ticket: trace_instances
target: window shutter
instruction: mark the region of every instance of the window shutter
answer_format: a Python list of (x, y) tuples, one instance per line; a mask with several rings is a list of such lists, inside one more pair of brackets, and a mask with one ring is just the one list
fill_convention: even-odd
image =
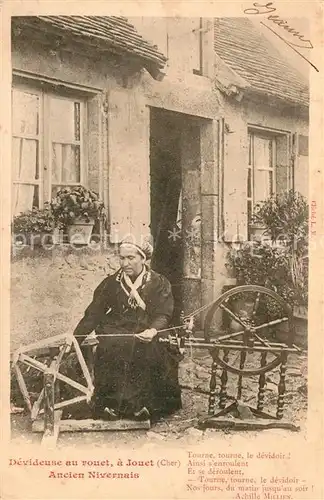
[(88, 133), (87, 148), (88, 163), (87, 178), (87, 184), (89, 188), (99, 193), (101, 197), (103, 196), (100, 179), (102, 166), (101, 163), (101, 150), (102, 146), (101, 139), (101, 117), (102, 95), (97, 95), (88, 101), (87, 106), (88, 115), (87, 116), (88, 121), (87, 126)]
[(114, 91), (109, 91), (108, 100), (108, 146), (109, 168), (109, 204), (111, 240), (115, 242), (130, 234), (138, 241), (149, 234), (150, 210), (149, 171), (149, 111), (142, 96), (128, 91)]
[(276, 171), (276, 193), (282, 193), (292, 188), (293, 182), (293, 173), (290, 168), (291, 162), (292, 146), (291, 142), (294, 142), (292, 137), (289, 135), (278, 135), (276, 139), (277, 158)]
[(236, 117), (232, 114), (232, 121), (224, 125), (224, 143), (225, 147), (224, 162), (224, 179), (223, 183), (224, 197), (224, 241), (228, 242), (243, 241), (247, 240), (247, 184), (248, 162), (248, 132), (245, 122), (239, 118), (239, 113)]
[(308, 136), (296, 134), (296, 152), (294, 166), (294, 189), (299, 192), (306, 197), (308, 196), (308, 172), (309, 166), (308, 162), (309, 146), (309, 140)]
[(309, 141), (308, 136), (302, 135), (298, 135), (298, 155), (300, 156), (304, 156), (308, 157), (309, 153)]
[(33, 206), (40, 206), (42, 202), (42, 195), (40, 178), (42, 178), (42, 164), (40, 159), (41, 141), (41, 116), (42, 106), (41, 93), (22, 89), (13, 89), (12, 96), (12, 129), (13, 134), (12, 141), (12, 178), (13, 182), (12, 201), (12, 214), (16, 215), (27, 210), (31, 210)]
[(201, 59), (202, 47), (202, 23), (201, 18), (190, 18), (191, 23), (190, 30), (190, 39), (191, 43), (190, 60), (191, 70), (195, 74), (201, 74), (202, 70), (202, 63)]

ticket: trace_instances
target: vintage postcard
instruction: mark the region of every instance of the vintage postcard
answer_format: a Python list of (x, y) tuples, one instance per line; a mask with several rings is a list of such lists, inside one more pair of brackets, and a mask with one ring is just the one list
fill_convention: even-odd
[(314, 500), (324, 498), (323, 465), (323, 166), (323, 5), (320, 1), (226, 2), (132, 1), (128, 2), (1, 1), (1, 372), (1, 499), (161, 499)]

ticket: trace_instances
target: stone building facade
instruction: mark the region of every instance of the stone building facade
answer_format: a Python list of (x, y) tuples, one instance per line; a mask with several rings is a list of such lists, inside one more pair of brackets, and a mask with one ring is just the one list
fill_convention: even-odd
[[(272, 187), (306, 189), (308, 117), (307, 87), (293, 69), (286, 69), (281, 84), (285, 91), (258, 85), (263, 72), (252, 79), (253, 69), (263, 55), (257, 52), (249, 62), (244, 51), (251, 52), (251, 47), (244, 47), (244, 40), (253, 33), (253, 26), (243, 25), (202, 18), (151, 18), (75, 17), (50, 16), (45, 18), (14, 18), (12, 29), (13, 110), (13, 164), (13, 214), (49, 200), (59, 186), (80, 183), (97, 191), (105, 202), (108, 218), (108, 244), (116, 242), (130, 232), (138, 239), (152, 233), (156, 248), (154, 266), (170, 278), (179, 309), (189, 312), (218, 296), (227, 280), (225, 263), (228, 246), (233, 240), (249, 238), (249, 212), (259, 197), (269, 192), (270, 186), (258, 171), (257, 153), (265, 162), (265, 150), (274, 152), (264, 170), (273, 171)], [(73, 328), (101, 278), (116, 269), (118, 263), (111, 246), (77, 249), (62, 245), (51, 249), (14, 248), (12, 262), (12, 340), (14, 344), (65, 331)], [(251, 174), (255, 180), (260, 174), (260, 188), (252, 197), (248, 184)], [(242, 49), (242, 56), (228, 49), (234, 45)], [(274, 81), (276, 73), (263, 75), (265, 81)], [(229, 39), (229, 32), (239, 37), (238, 41)], [(279, 65), (285, 66), (278, 56), (272, 56)], [(264, 42), (264, 49), (270, 54), (272, 49)]]

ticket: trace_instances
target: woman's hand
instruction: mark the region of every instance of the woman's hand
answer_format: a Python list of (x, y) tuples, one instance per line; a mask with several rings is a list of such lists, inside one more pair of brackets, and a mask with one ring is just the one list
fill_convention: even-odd
[(152, 329), (147, 329), (140, 333), (133, 335), (142, 342), (146, 343), (151, 342), (153, 338), (157, 335), (157, 330), (154, 328), (150, 328)]

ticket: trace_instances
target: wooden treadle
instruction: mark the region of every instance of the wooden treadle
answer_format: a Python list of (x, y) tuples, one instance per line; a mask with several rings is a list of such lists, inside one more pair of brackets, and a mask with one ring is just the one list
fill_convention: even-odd
[[(60, 420), (59, 427), (59, 432), (72, 432), (103, 431), (111, 431), (142, 430), (147, 430), (151, 428), (150, 420), (141, 421), (137, 421), (125, 419), (121, 420), (111, 421), (88, 419), (79, 420), (69, 419)], [(44, 432), (44, 419), (37, 419), (32, 424), (32, 432)]]
[(231, 417), (217, 417), (209, 417), (204, 420), (201, 420), (198, 425), (200, 429), (214, 428), (215, 429), (228, 429), (240, 431), (243, 430), (252, 430), (275, 429), (285, 429), (293, 431), (299, 431), (300, 427), (296, 425), (291, 422), (283, 420), (267, 419), (246, 419), (242, 420), (237, 418)]

